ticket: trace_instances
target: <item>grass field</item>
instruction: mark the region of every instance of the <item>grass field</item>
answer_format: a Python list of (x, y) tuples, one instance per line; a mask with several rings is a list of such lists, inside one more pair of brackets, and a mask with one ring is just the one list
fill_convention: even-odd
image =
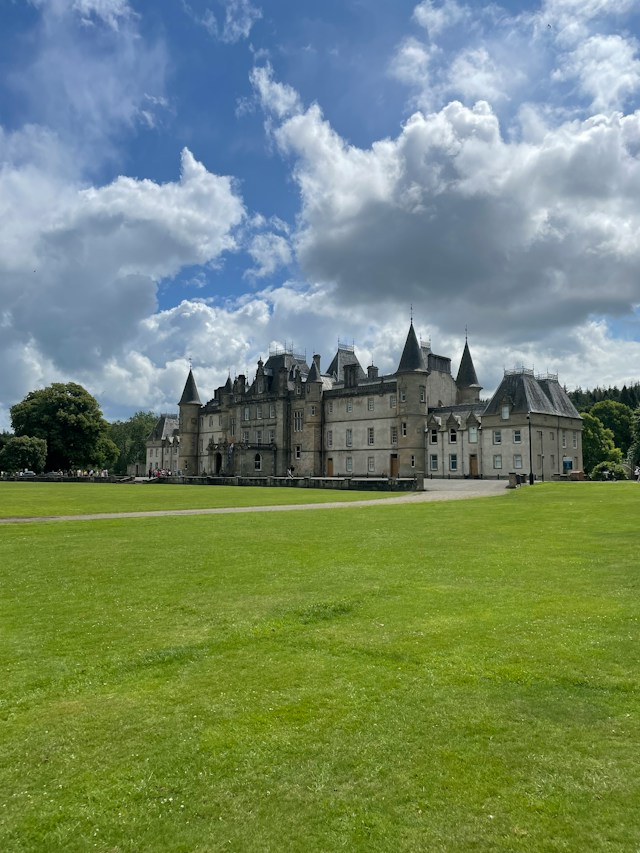
[[(0, 851), (139, 853), (391, 851), (626, 851), (640, 850), (639, 556), (638, 515), (640, 488), (635, 483), (541, 484), (483, 500), (268, 513), (2, 525), (0, 529), (0, 696)], [(63, 495), (68, 485), (50, 484)]]
[(285, 505), (309, 503), (342, 502), (389, 497), (389, 493), (290, 488), (236, 487), (232, 486), (216, 487), (160, 484), (54, 483), (0, 481), (0, 517), (27, 517), (156, 510), (197, 509), (236, 506)]

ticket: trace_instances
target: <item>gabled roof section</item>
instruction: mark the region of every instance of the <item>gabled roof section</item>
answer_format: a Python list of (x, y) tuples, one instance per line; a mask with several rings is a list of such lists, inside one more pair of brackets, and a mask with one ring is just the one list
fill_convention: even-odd
[(179, 429), (179, 420), (177, 415), (171, 414), (162, 414), (159, 418), (154, 427), (147, 440), (154, 441), (161, 440), (165, 440), (173, 436), (173, 434)]
[(196, 404), (201, 406), (201, 404), (192, 370), (190, 369), (179, 404), (180, 405)]
[(397, 373), (415, 372), (416, 371), (427, 372), (427, 367), (423, 356), (423, 352), (416, 335), (412, 322), (411, 322), (404, 348), (397, 371)]
[(366, 379), (366, 374), (363, 369), (358, 360), (353, 347), (347, 347), (343, 345), (339, 345), (337, 352), (327, 370), (327, 374), (335, 376), (336, 381), (340, 382), (344, 382), (344, 366), (353, 364), (357, 365), (358, 380), (362, 380)]
[(468, 343), (465, 339), (465, 344), (456, 381), (456, 385), (460, 388), (481, 387), (478, 382), (477, 376), (470, 352)]

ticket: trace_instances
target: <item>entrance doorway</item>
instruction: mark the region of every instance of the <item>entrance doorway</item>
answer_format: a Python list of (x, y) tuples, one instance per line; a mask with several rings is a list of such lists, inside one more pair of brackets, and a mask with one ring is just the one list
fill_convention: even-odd
[(469, 472), (471, 477), (478, 477), (478, 459), (477, 454), (471, 454), (469, 457)]
[(390, 459), (390, 478), (398, 478), (399, 467), (398, 454), (391, 454)]
[(222, 467), (222, 454), (218, 452), (215, 456), (214, 461), (214, 471), (216, 475), (220, 474)]
[(329, 477), (333, 477), (334, 475), (333, 462), (333, 458), (328, 458), (327, 461), (327, 472), (326, 476)]

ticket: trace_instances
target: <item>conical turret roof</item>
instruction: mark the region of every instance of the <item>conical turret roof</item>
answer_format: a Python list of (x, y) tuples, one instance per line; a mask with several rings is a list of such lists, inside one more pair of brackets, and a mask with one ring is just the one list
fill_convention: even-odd
[(427, 372), (427, 367), (425, 363), (421, 347), (418, 341), (413, 325), (412, 320), (398, 368), (397, 373), (420, 371)]
[(201, 403), (193, 374), (191, 369), (190, 369), (179, 404), (180, 405), (196, 404), (201, 406)]
[(477, 376), (470, 352), (468, 343), (465, 339), (465, 344), (456, 381), (457, 386), (460, 388), (480, 387), (478, 381)]

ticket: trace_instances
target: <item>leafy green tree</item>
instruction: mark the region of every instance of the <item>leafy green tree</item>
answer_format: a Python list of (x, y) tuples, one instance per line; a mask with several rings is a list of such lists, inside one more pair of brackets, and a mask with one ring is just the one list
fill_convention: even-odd
[(615, 444), (622, 452), (625, 457), (632, 440), (633, 416), (633, 411), (628, 405), (611, 400), (603, 400), (593, 405), (589, 411), (591, 415), (598, 418), (606, 428), (612, 431)]
[(115, 421), (109, 425), (109, 434), (111, 439), (119, 449), (119, 456), (113, 471), (118, 474), (126, 474), (128, 465), (140, 463), (144, 466), (146, 462), (146, 441), (158, 419), (157, 415), (151, 412), (139, 411), (126, 421)]
[(622, 464), (622, 452), (615, 445), (613, 432), (609, 429), (596, 417), (588, 413), (582, 413), (583, 423), (582, 439), (583, 445), (583, 461), (585, 473), (590, 473), (596, 465), (602, 462)]
[(47, 455), (47, 445), (44, 439), (25, 436), (11, 436), (0, 452), (0, 467), (5, 470), (14, 471), (29, 469), (39, 473), (44, 469)]
[(640, 406), (637, 407), (633, 414), (632, 429), (632, 439), (627, 456), (627, 461), (632, 470), (635, 469), (635, 466), (640, 464)]
[(45, 388), (30, 392), (23, 400), (10, 408), (13, 429), (17, 436), (30, 436), (43, 439), (47, 442), (46, 468), (52, 469), (95, 466), (100, 467), (110, 467), (117, 459), (118, 449), (109, 437), (107, 423), (95, 398), (78, 383), (55, 383)]

